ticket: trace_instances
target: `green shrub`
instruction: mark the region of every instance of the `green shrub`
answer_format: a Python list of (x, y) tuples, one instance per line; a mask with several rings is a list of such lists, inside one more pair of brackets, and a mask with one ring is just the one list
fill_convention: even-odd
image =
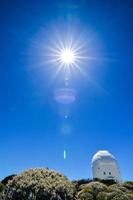
[(94, 196), (90, 193), (86, 191), (83, 191), (83, 190), (79, 192), (77, 196), (77, 199), (80, 200), (94, 200), (93, 197)]
[(122, 185), (125, 187), (129, 190), (133, 191), (133, 182), (129, 181), (127, 182), (126, 182)]
[(0, 193), (4, 190), (5, 186), (1, 183), (0, 184)]
[(99, 192), (102, 192), (107, 190), (107, 186), (102, 183), (98, 182), (92, 182), (88, 184), (88, 188), (92, 191), (94, 198), (98, 195)]
[(80, 186), (84, 185), (93, 181), (90, 179), (80, 179), (78, 180), (73, 180), (72, 183), (74, 183), (75, 186), (77, 191), (79, 191), (80, 190)]
[(108, 187), (108, 192), (112, 192), (114, 191), (118, 192), (116, 191), (120, 192), (120, 191), (124, 192), (128, 192), (128, 189), (122, 185), (120, 184), (115, 184)]
[(96, 182), (91, 182), (88, 184), (84, 184), (80, 186), (80, 190), (81, 189), (79, 193), (78, 191), (78, 199), (88, 200), (90, 197), (90, 199), (94, 199), (94, 200), (96, 199), (98, 194), (101, 192), (103, 192), (107, 190), (107, 186), (99, 182), (94, 181)]
[(117, 183), (116, 182), (115, 180), (101, 180), (98, 182), (100, 182), (106, 185), (107, 186), (109, 186)]
[(107, 193), (105, 192), (100, 192), (97, 196), (97, 200), (106, 200), (107, 198)]
[(133, 193), (131, 194), (132, 193), (128, 193), (127, 195), (130, 200), (133, 200)]
[(78, 196), (77, 194), (78, 199), (83, 200), (91, 200), (89, 199), (98, 200), (133, 200), (133, 193), (132, 191), (127, 189), (123, 184), (115, 184), (108, 186), (100, 182), (99, 182), (94, 181), (92, 182), (88, 184), (84, 184), (80, 186), (80, 192), (78, 192)]
[(118, 194), (117, 192), (113, 198), (107, 198), (107, 200), (131, 200), (127, 194), (122, 192), (121, 193), (119, 192)]
[(3, 199), (6, 200), (56, 200), (73, 200), (75, 189), (72, 183), (64, 176), (63, 175), (51, 170), (45, 169), (32, 169), (27, 171), (26, 171), (21, 174), (14, 177), (7, 185), (6, 189), (4, 190)]
[(1, 182), (1, 183), (5, 185), (11, 180), (15, 177), (13, 176), (17, 176), (14, 174), (12, 175), (10, 175), (4, 178)]
[(121, 191), (122, 192), (113, 192), (108, 194), (106, 198), (106, 200), (133, 200), (129, 197), (131, 196), (127, 196), (129, 195), (125, 193)]

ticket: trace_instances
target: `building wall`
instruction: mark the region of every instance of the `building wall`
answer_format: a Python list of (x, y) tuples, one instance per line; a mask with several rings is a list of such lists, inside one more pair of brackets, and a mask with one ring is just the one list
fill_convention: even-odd
[(112, 180), (112, 179), (117, 181), (120, 182), (121, 182), (121, 179), (119, 169), (114, 163), (98, 163), (94, 165), (93, 166), (93, 178), (96, 178), (104, 180)]

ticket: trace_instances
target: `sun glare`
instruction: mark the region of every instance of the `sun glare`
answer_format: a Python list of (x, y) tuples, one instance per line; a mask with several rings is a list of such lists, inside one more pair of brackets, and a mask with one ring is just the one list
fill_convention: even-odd
[(72, 49), (67, 49), (67, 48), (63, 50), (62, 50), (60, 55), (60, 59), (63, 64), (69, 66), (69, 65), (74, 63), (75, 59), (75, 57), (74, 53)]
[(82, 37), (78, 38), (75, 34), (67, 34), (66, 38), (63, 38), (63, 36), (57, 33), (55, 38), (51, 42), (47, 49), (48, 49), (48, 63), (50, 63), (52, 67), (53, 66), (55, 71), (54, 72), (53, 79), (55, 79), (59, 73), (63, 73), (65, 78), (70, 79), (72, 76), (73, 72), (78, 71), (84, 75), (86, 74), (83, 67), (85, 62), (88, 58), (88, 56), (86, 53), (87, 50), (86, 49), (87, 42)]

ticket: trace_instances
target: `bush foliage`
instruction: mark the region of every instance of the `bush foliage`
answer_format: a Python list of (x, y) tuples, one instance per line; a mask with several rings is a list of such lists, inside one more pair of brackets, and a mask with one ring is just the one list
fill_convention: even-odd
[(3, 197), (1, 197), (5, 200), (73, 200), (74, 194), (74, 187), (72, 183), (64, 176), (54, 171), (46, 169), (33, 169), (26, 171), (23, 173), (14, 177), (7, 185), (3, 193)]
[(0, 183), (0, 200), (133, 200), (133, 182), (127, 182), (120, 184), (116, 183), (113, 181), (105, 181), (95, 180), (83, 179), (75, 181), (70, 181), (63, 175), (54, 171), (47, 169), (31, 169), (26, 171), (19, 175), (11, 177), (10, 176), (5, 179), (4, 184)]
[(106, 184), (98, 181), (93, 181), (87, 184), (84, 184), (80, 186), (78, 191), (77, 192), (77, 199), (80, 200), (133, 200), (133, 190), (131, 182), (127, 182), (123, 184), (117, 184), (112, 182), (113, 184), (111, 185), (108, 181)]
[(1, 182), (3, 185), (7, 185), (8, 182), (14, 178), (14, 176), (17, 176), (14, 174), (9, 176), (8, 176), (4, 178)]

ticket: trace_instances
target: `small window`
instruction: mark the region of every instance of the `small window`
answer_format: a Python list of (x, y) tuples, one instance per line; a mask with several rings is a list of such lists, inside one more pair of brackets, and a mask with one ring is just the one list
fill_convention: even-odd
[(97, 169), (100, 170), (100, 167)]
[(106, 172), (103, 172), (104, 175), (106, 175)]
[(109, 175), (111, 175), (111, 172), (109, 172)]

